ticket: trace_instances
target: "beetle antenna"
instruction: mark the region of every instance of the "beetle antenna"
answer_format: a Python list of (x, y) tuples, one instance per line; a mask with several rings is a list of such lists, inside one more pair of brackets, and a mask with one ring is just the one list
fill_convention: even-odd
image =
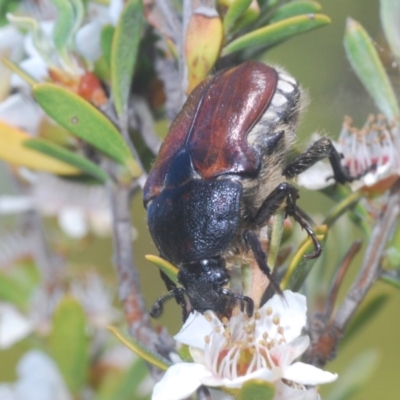
[(151, 309), (149, 313), (152, 318), (156, 318), (160, 316), (163, 310), (163, 303), (169, 299), (173, 297), (177, 299), (179, 297), (183, 295), (185, 291), (185, 289), (180, 287), (175, 287), (175, 288), (171, 290), (168, 294), (162, 296), (156, 300)]

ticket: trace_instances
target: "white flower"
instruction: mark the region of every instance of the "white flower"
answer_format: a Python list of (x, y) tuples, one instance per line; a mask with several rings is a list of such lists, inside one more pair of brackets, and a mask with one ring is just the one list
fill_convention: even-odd
[(32, 332), (34, 328), (33, 322), (18, 311), (14, 306), (6, 304), (0, 304), (0, 349), (3, 349), (11, 347), (14, 344), (24, 338)]
[(25, 212), (31, 210), (36, 210), (46, 216), (52, 216), (56, 215), (61, 229), (70, 237), (76, 239), (81, 239), (91, 232), (97, 236), (102, 237), (107, 237), (111, 234), (112, 218), (108, 197), (105, 186), (95, 185), (90, 186), (73, 182), (68, 182), (55, 176), (44, 174), (29, 174), (25, 173), (24, 176), (32, 185), (32, 194), (23, 196), (17, 195), (8, 195), (0, 196), (0, 214), (9, 214)]
[(60, 374), (54, 361), (41, 351), (35, 350), (30, 350), (22, 357), (18, 364), (17, 369), (18, 378), (16, 382), (8, 384), (0, 384), (0, 398), (3, 400), (70, 400), (72, 399), (67, 390), (64, 382)]
[(71, 283), (71, 291), (74, 297), (79, 300), (89, 318), (89, 321), (97, 328), (103, 329), (118, 318), (119, 312), (112, 306), (113, 298), (112, 294), (101, 277), (95, 273), (87, 273), (83, 279)]
[[(353, 190), (363, 188), (369, 191), (377, 191), (382, 192), (391, 187), (400, 175), (400, 140), (398, 126), (394, 123), (388, 123), (384, 116), (381, 115), (376, 118), (371, 115), (362, 129), (357, 129), (352, 126), (352, 121), (349, 117), (345, 118), (338, 142), (334, 145), (338, 151), (343, 154), (342, 164), (347, 167), (351, 176), (362, 176), (351, 184)], [(334, 183), (332, 169), (327, 162), (321, 161), (303, 173), (299, 175), (297, 181), (299, 185), (312, 190), (320, 189)], [(365, 174), (373, 165), (376, 167)]]
[(170, 367), (161, 381), (155, 385), (152, 400), (178, 400), (186, 398), (201, 385), (239, 389), (246, 380), (259, 379), (273, 383), (276, 387), (275, 400), (296, 398), (303, 399), (319, 399), (318, 393), (313, 389), (306, 390), (305, 384), (313, 386), (334, 381), (338, 375), (323, 371), (313, 366), (295, 360), (309, 347), (309, 338), (300, 334), (306, 322), (306, 300), (303, 295), (286, 290), (283, 297), (275, 295), (249, 319), (243, 312), (236, 312), (229, 320), (220, 321), (211, 310), (203, 315), (197, 312), (191, 314), (181, 330), (175, 337), (178, 342), (189, 346), (194, 363), (179, 362)]

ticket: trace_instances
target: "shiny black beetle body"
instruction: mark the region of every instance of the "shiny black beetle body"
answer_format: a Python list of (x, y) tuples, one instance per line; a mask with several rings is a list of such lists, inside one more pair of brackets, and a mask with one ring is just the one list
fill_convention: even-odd
[(172, 124), (144, 188), (144, 202), (147, 209), (149, 231), (161, 255), (179, 268), (178, 280), (183, 288), (177, 287), (163, 274), (170, 294), (159, 299), (151, 311), (154, 316), (158, 315), (166, 298), (173, 296), (185, 307), (184, 294), (189, 298), (192, 309), (202, 312), (212, 310), (222, 315), (228, 315), (237, 299), (246, 303), (248, 315), (253, 313), (253, 301), (248, 297), (233, 293), (225, 287), (229, 282), (229, 274), (225, 264), (227, 256), (251, 250), (260, 268), (273, 282), (277, 291), (279, 287), (272, 278), (258, 238), (258, 232), (278, 209), (284, 206), (287, 214), (293, 216), (307, 231), (314, 241), (316, 251), (310, 256), (317, 257), (321, 250), (319, 243), (310, 227), (301, 217), (296, 206), (297, 189), (285, 181), (310, 167), (320, 159), (328, 156), (333, 167), (335, 180), (342, 182), (352, 180), (340, 163), (340, 156), (334, 149), (329, 139), (322, 138), (286, 167), (286, 155), (293, 145), (300, 106), (301, 93), (298, 83), (288, 74), (259, 62), (251, 61), (234, 68), (225, 70), (202, 82), (189, 97), (182, 110)]

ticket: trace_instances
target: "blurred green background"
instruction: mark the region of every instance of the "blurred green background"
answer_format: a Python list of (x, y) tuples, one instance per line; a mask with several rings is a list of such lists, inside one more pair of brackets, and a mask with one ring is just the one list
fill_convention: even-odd
[[(368, 114), (377, 112), (374, 105), (352, 71), (344, 53), (343, 40), (346, 18), (350, 16), (362, 24), (377, 43), (378, 50), (384, 59), (391, 60), (389, 52), (385, 46), (379, 19), (379, 0), (319, 0), (323, 7), (323, 12), (332, 18), (332, 25), (313, 32), (304, 34), (281, 45), (266, 54), (265, 61), (282, 66), (298, 79), (309, 94), (310, 103), (303, 117), (299, 132), (300, 143), (306, 144), (310, 134), (317, 131), (335, 138), (339, 135), (344, 115), (352, 115), (357, 126), (362, 126)], [(393, 289), (383, 283), (377, 283), (369, 295), (381, 292), (389, 293), (391, 298), (381, 313), (365, 326), (355, 339), (351, 340), (339, 353), (337, 359), (327, 365), (326, 370), (339, 373), (339, 379), (336, 385), (340, 386), (344, 371), (360, 353), (368, 349), (376, 349), (379, 358), (370, 380), (348, 399), (355, 400), (373, 400), (377, 399), (396, 400), (400, 397), (400, 319), (399, 315), (400, 301), (400, 292)], [(143, 258), (145, 254), (157, 254), (146, 227), (145, 217), (140, 194), (133, 199), (133, 223), (139, 233), (135, 243), (135, 260), (140, 272), (141, 282), (148, 308), (158, 296), (165, 293), (165, 288), (159, 277), (157, 269)], [(86, 268), (94, 265), (111, 278), (115, 276), (111, 263), (112, 250), (110, 241), (97, 239), (84, 253), (76, 252), (73, 259), (79, 268)], [(14, 368), (19, 356), (29, 344), (26, 340), (19, 346), (7, 351), (0, 352), (0, 381), (14, 379)], [(324, 196), (302, 190), (299, 205), (311, 214), (322, 213), (330, 208), (329, 200)], [(180, 310), (172, 300), (167, 305), (163, 316), (154, 323), (166, 326), (173, 335), (180, 327)], [(360, 231), (340, 232), (340, 223), (335, 236), (337, 246), (349, 245), (349, 241), (361, 236)], [(357, 263), (355, 263), (346, 280), (347, 289), (356, 274)], [(398, 70), (388, 70), (394, 81), (394, 86), (398, 90)], [(0, 176), (0, 192), (7, 191), (4, 180)], [(329, 393), (334, 385), (323, 387), (321, 393)], [(333, 257), (323, 261), (337, 264), (339, 259)], [(337, 252), (343, 255), (347, 247)], [(342, 298), (346, 290), (345, 286), (342, 290)], [(0, 224), (4, 224), (5, 220), (0, 218)], [(330, 254), (334, 254), (334, 250), (330, 249)]]

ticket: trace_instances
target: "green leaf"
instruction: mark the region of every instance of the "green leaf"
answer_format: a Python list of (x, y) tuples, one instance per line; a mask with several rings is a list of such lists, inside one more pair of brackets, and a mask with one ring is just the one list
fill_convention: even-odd
[(145, 363), (142, 359), (139, 359), (134, 362), (130, 368), (125, 371), (117, 370), (118, 371), (113, 370), (109, 371), (106, 376), (102, 379), (100, 388), (97, 392), (98, 397), (95, 398), (98, 400), (132, 400), (133, 396), (141, 383), (148, 374), (148, 369)]
[[(289, 289), (293, 291), (299, 291), (305, 280), (307, 276), (311, 270), (317, 259), (308, 260), (303, 257), (308, 254), (314, 250), (314, 246), (311, 238), (308, 238), (298, 249), (294, 255), (284, 276), (281, 282), (281, 287), (284, 289)], [(326, 225), (323, 225), (316, 228), (315, 231), (317, 237), (320, 242), (323, 242), (325, 240), (328, 230)]]
[(51, 0), (57, 9), (57, 18), (53, 32), (53, 41), (55, 46), (59, 53), (65, 57), (67, 50), (72, 48), (75, 34), (77, 30), (80, 26), (83, 18), (84, 10), (82, 2), (79, 0)]
[(21, 68), (16, 64), (9, 60), (5, 58), (1, 58), (0, 61), (8, 68), (26, 82), (30, 85), (32, 86), (38, 82), (31, 76), (31, 75), (27, 73)]
[(89, 352), (88, 339), (85, 332), (86, 328), (86, 317), (81, 305), (77, 300), (71, 297), (65, 296), (60, 302), (55, 312), (53, 319), (53, 329), (50, 336), (50, 343), (51, 352), (70, 391), (75, 395), (79, 393), (83, 388), (87, 380), (89, 365)]
[(52, 54), (52, 50), (51, 45), (48, 39), (41, 29), (37, 21), (33, 18), (27, 16), (23, 16), (11, 14), (8, 14), (7, 17), (10, 22), (19, 28), (23, 30), (27, 30), (32, 33), (33, 43), (36, 49), (40, 54), (47, 64), (52, 65), (53, 62), (50, 57), (50, 54)]
[(377, 294), (363, 306), (357, 313), (351, 321), (347, 329), (343, 338), (340, 343), (340, 347), (346, 345), (365, 325), (368, 322), (379, 312), (386, 303), (389, 300), (390, 296), (386, 294)]
[(111, 25), (105, 25), (102, 30), (101, 33), (100, 40), (102, 52), (105, 59), (107, 63), (108, 67), (110, 67), (111, 63), (112, 45), (113, 37), (115, 30), (115, 28)]
[(223, 23), (224, 32), (226, 33), (229, 32), (234, 25), (235, 23), (242, 15), (250, 5), (252, 1), (253, 0), (235, 0), (229, 7), (227, 12), (224, 18)]
[(80, 171), (74, 167), (63, 162), (36, 152), (25, 147), (24, 142), (31, 137), (28, 134), (4, 123), (0, 119), (0, 159), (1, 159), (14, 165), (21, 165), (33, 169), (63, 175), (75, 175), (80, 173)]
[(163, 357), (147, 348), (146, 346), (133, 337), (129, 337), (113, 326), (109, 326), (108, 329), (126, 346), (136, 354), (144, 360), (162, 370), (167, 370), (171, 366), (171, 362)]
[(367, 384), (371, 378), (374, 371), (378, 365), (379, 354), (377, 350), (373, 349), (364, 351), (360, 354), (358, 354), (356, 358), (350, 362), (346, 369), (340, 374), (340, 379), (336, 382), (332, 384), (332, 389), (328, 396), (324, 396), (324, 400), (342, 400), (353, 399), (356, 392)]
[(33, 293), (40, 278), (36, 269), (30, 264), (22, 264), (20, 265), (15, 265), (9, 271), (0, 273), (0, 299), (13, 304), (22, 309), (26, 308), (30, 301)]
[(330, 23), (330, 18), (322, 14), (314, 14), (312, 15), (304, 15), (292, 17), (272, 24), (256, 30), (242, 36), (234, 40), (225, 47), (222, 52), (223, 56), (254, 46), (261, 46), (270, 47), (289, 38), (305, 32), (325, 25)]
[(66, 89), (51, 83), (35, 84), (33, 88), (34, 97), (47, 114), (62, 126), (76, 136), (84, 140), (103, 152), (120, 163), (128, 167), (133, 176), (140, 176), (140, 168), (134, 160), (128, 147), (118, 130), (108, 118), (90, 103), (74, 93)]
[(331, 227), (334, 223), (339, 218), (350, 209), (354, 207), (363, 196), (362, 192), (358, 191), (351, 194), (342, 200), (340, 203), (336, 204), (334, 208), (329, 211), (324, 220), (323, 224)]
[(394, 270), (384, 271), (381, 276), (380, 279), (389, 284), (393, 286), (398, 289), (400, 289), (400, 270), (398, 269)]
[[(350, 219), (356, 226), (360, 228), (366, 237), (369, 237), (371, 229), (371, 225), (372, 221), (371, 217), (365, 208), (360, 202), (356, 202), (349, 210), (348, 215)], [(343, 205), (346, 204), (346, 199), (351, 197), (353, 194), (350, 188), (346, 186), (342, 185), (337, 185), (333, 186), (330, 186), (320, 191), (330, 199), (338, 202)], [(337, 211), (341, 212), (339, 209), (343, 207), (339, 205), (339, 208), (334, 207), (329, 213), (325, 219), (325, 223), (327, 222), (331, 225), (333, 225), (336, 219), (335, 214)]]
[(152, 255), (146, 255), (145, 257), (146, 259), (154, 264), (170, 278), (173, 282), (178, 283), (177, 279), (177, 275), (179, 271), (179, 269), (172, 264), (170, 263), (166, 260), (160, 257)]
[(399, 107), (394, 92), (384, 68), (372, 41), (363, 27), (357, 22), (349, 18), (347, 19), (346, 30), (344, 40), (344, 44), (347, 56), (354, 71), (374, 101), (379, 110), (391, 121), (399, 114)]
[(273, 270), (278, 256), (284, 230), (285, 212), (284, 210), (279, 210), (274, 216), (273, 224), (272, 229), (272, 234), (268, 251), (268, 257), (267, 262), (270, 268)]
[(108, 181), (108, 176), (102, 169), (92, 162), (85, 158), (63, 147), (49, 141), (42, 139), (29, 139), (24, 142), (24, 146), (42, 153), (55, 158), (71, 165), (92, 176), (102, 182)]
[(20, 4), (20, 0), (0, 0), (0, 28), (8, 23), (7, 17), (6, 17), (8, 13), (12, 13), (17, 10), (17, 9)]
[(271, 383), (261, 380), (254, 379), (247, 381), (243, 384), (241, 388), (238, 396), (238, 400), (272, 400), (275, 395), (275, 386)]
[(382, 262), (384, 269), (390, 270), (391, 269), (395, 269), (400, 270), (400, 223), (398, 223), (394, 230), (393, 234), (392, 234), (386, 250), (385, 252), (385, 256)]
[(397, 59), (400, 60), (400, 35), (399, 26), (400, 4), (400, 0), (380, 0), (380, 14), (381, 24), (387, 41), (389, 45), (392, 52)]
[(271, 23), (277, 22), (291, 17), (300, 15), (305, 14), (312, 14), (319, 13), (322, 9), (321, 5), (318, 2), (309, 0), (300, 0), (285, 4), (278, 8), (272, 16), (270, 20)]
[(179, 357), (185, 362), (194, 362), (194, 361), (190, 352), (190, 349), (188, 345), (182, 344), (181, 344), (177, 352), (178, 352)]
[(132, 79), (134, 69), (136, 61), (143, 21), (143, 6), (141, 0), (131, 0), (127, 2), (121, 15), (113, 36), (111, 58), (111, 83), (115, 106), (118, 115), (121, 116), (126, 110)]

